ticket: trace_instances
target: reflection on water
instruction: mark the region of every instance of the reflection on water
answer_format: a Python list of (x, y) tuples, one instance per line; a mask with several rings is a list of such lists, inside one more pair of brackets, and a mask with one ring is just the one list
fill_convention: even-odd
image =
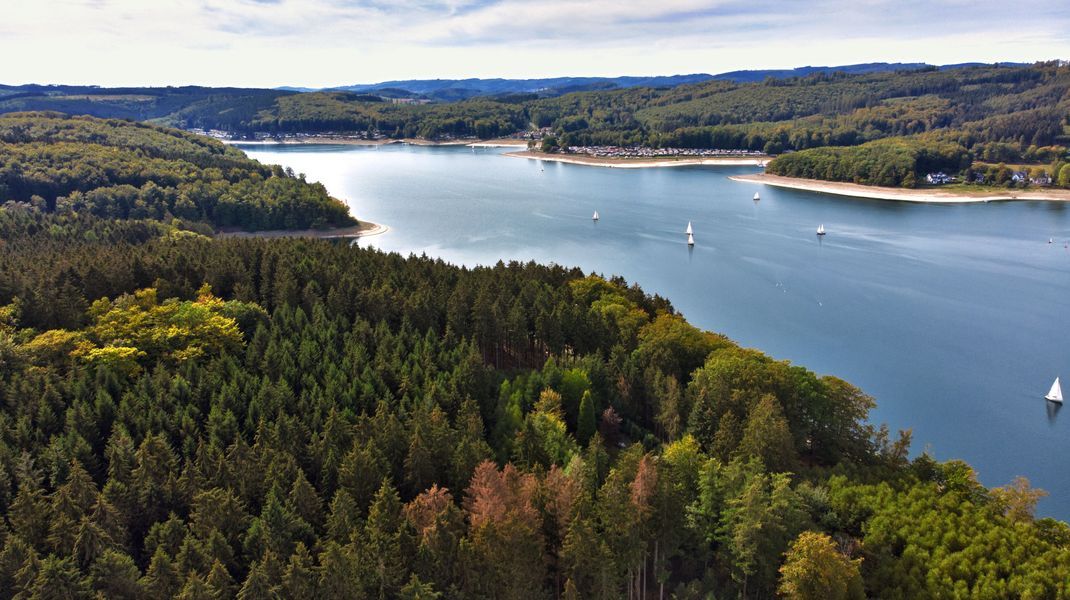
[(1048, 420), (1050, 424), (1054, 425), (1058, 414), (1062, 407), (1062, 403), (1059, 402), (1045, 401)]
[[(1070, 319), (1065, 318), (1070, 289), (1070, 251), (1047, 240), (1070, 240), (1070, 211), (1065, 203), (1005, 203), (934, 205), (854, 199), (732, 182), (726, 176), (755, 171), (745, 167), (684, 167), (668, 169), (608, 169), (503, 158), (493, 151), (395, 146), (381, 148), (307, 147), (251, 148), (254, 158), (294, 167), (349, 202), (356, 216), (391, 226), (389, 232), (358, 243), (404, 254), (423, 253), (470, 266), (512, 259), (559, 263), (609, 275), (617, 273), (670, 300), (694, 325), (725, 333), (742, 344), (853, 382), (878, 400), (873, 420), (913, 431), (916, 451), (929, 447), (938, 459), (962, 458), (976, 466), (984, 484), (1003, 485), (1019, 474), (1051, 492), (1039, 512), (1070, 519), (1070, 484), (1063, 457), (1070, 455), (1070, 424), (1040, 415), (1043, 392), (1056, 375), (1070, 377)], [(693, 222), (696, 245), (685, 253), (687, 221)], [(823, 222), (828, 236), (814, 235)]]

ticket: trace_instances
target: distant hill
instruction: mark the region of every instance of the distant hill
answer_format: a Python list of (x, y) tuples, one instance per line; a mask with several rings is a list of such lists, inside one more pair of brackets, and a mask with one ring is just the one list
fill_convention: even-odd
[(842, 72), (852, 74), (862, 74), (906, 70), (914, 70), (931, 67), (925, 63), (886, 63), (885, 62), (835, 66), (807, 66), (790, 69), (752, 70), (742, 70), (723, 73), (712, 76), (711, 79), (737, 82), (742, 83), (759, 82), (768, 78), (781, 79), (796, 77), (803, 77), (817, 73)]
[[(924, 63), (891, 63), (877, 62), (835, 66), (808, 66), (791, 69), (767, 70), (742, 70), (723, 73), (712, 76), (711, 79), (744, 83), (760, 82), (768, 78), (781, 79), (796, 77), (803, 77), (817, 73), (824, 73), (841, 72), (851, 74), (863, 74), (900, 71), (907, 71), (923, 69), (938, 69), (943, 70), (988, 65), (980, 62), (935, 66)], [(1003, 66), (1028, 66), (1023, 63), (998, 63)]]
[[(636, 87), (668, 88), (714, 80), (747, 83), (759, 82), (768, 78), (779, 79), (808, 76), (817, 73), (841, 72), (851, 74), (861, 74), (928, 69), (947, 69), (971, 66), (982, 66), (986, 63), (964, 63), (953, 65), (935, 66), (924, 63), (892, 63), (878, 62), (835, 66), (808, 66), (790, 69), (741, 70), (711, 75), (705, 73), (665, 76), (577, 77), (566, 77), (535, 79), (481, 79), (477, 78), (461, 79), (399, 80), (368, 84), (341, 86), (316, 90), (298, 87), (283, 87), (279, 90), (307, 92), (312, 91), (390, 92), (390, 97), (402, 97), (398, 92), (406, 92), (408, 97), (429, 99), (441, 102), (453, 102), (481, 96), (489, 97), (513, 94), (536, 94), (541, 97), (554, 97), (581, 91), (603, 91)], [(1002, 63), (1006, 66), (1024, 66), (1017, 63)]]
[(674, 87), (679, 85), (704, 82), (714, 78), (708, 74), (641, 77), (637, 76), (611, 77), (566, 77), (535, 79), (481, 79), (475, 78), (456, 80), (447, 79), (390, 81), (371, 84), (361, 84), (329, 88), (333, 91), (374, 92), (386, 89), (405, 90), (416, 96), (420, 96), (440, 101), (454, 101), (480, 96), (492, 96), (522, 93), (533, 93), (545, 97), (553, 97), (577, 91), (601, 90), (636, 87)]

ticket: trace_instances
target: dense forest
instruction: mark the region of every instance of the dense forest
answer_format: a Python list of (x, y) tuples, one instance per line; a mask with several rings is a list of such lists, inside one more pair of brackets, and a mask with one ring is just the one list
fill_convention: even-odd
[(171, 129), (124, 121), (68, 116), (58, 113), (14, 113), (0, 116), (0, 202), (27, 203), (42, 211), (51, 213), (76, 212), (105, 218), (174, 220), (256, 230), (318, 228), (355, 223), (343, 202), (330, 197), (322, 185), (309, 183), (277, 166), (269, 167), (247, 158), (243, 153), (216, 140)]
[[(1070, 526), (1033, 515), (1040, 492), (1021, 479), (999, 488), (985, 489), (967, 464), (909, 455), (910, 432), (892, 433), (867, 421), (875, 400), (842, 379), (819, 375), (691, 326), (665, 299), (623, 282), (559, 266), (510, 263), (472, 269), (321, 240), (212, 239), (153, 214), (100, 210), (91, 203), (8, 202), (0, 215), (0, 598), (214, 599), (333, 598), (681, 598), (1067, 598), (1070, 594)], [(172, 173), (177, 190), (210, 169), (257, 176), (252, 162), (206, 138), (131, 123), (37, 115), (2, 118), (5, 156), (18, 156), (19, 170), (52, 173), (52, 149), (20, 150), (16, 136), (70, 146), (68, 161), (90, 165), (57, 180), (80, 194), (102, 147), (189, 165)], [(260, 180), (300, 181), (266, 168)]]

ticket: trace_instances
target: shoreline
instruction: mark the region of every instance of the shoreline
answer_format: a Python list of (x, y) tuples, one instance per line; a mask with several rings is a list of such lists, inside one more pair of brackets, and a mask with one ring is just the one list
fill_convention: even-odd
[(737, 182), (762, 184), (777, 187), (860, 198), (925, 203), (981, 203), (1005, 201), (1044, 201), (1065, 202), (1070, 201), (1070, 190), (1012, 190), (988, 192), (979, 188), (976, 193), (961, 191), (941, 191), (933, 189), (914, 189), (873, 186), (850, 183), (788, 177), (763, 173), (759, 174), (732, 176), (728, 178)]
[(650, 159), (640, 158), (613, 158), (595, 157), (583, 155), (560, 155), (529, 151), (503, 153), (502, 156), (516, 158), (611, 168), (645, 168), (691, 166), (760, 166), (771, 158), (767, 157), (743, 158), (727, 157), (703, 157), (659, 158)]
[(436, 141), (417, 138), (389, 139), (380, 139), (374, 140), (354, 138), (323, 136), (298, 136), (289, 138), (264, 140), (238, 140), (228, 139), (219, 141), (227, 145), (273, 146), (282, 145), (338, 145), (361, 146), (383, 146), (395, 144), (404, 144), (418, 146), (464, 146), (480, 148), (515, 147), (527, 147), (527, 141), (521, 140), (500, 139), (480, 140), (472, 138), (459, 140)]
[(323, 229), (288, 230), (238, 231), (220, 231), (216, 233), (216, 238), (278, 238), (297, 237), (323, 239), (354, 239), (379, 235), (390, 231), (388, 226), (367, 221), (362, 221), (357, 225), (347, 227)]
[(466, 145), (475, 148), (527, 148), (529, 143), (525, 140), (521, 140), (502, 138), (503, 139), (486, 140), (470, 143)]

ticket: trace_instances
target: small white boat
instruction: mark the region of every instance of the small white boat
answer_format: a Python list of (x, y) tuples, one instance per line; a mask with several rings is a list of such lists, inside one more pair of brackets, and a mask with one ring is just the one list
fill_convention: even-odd
[(688, 246), (694, 246), (695, 244), (694, 238), (692, 233), (688, 233)]
[(689, 236), (693, 234), (693, 231), (692, 224), (689, 220), (685, 233)]
[(594, 221), (598, 221), (600, 219), (599, 214), (596, 210), (593, 214), (592, 220)]
[(753, 200), (755, 201), (759, 201), (760, 199), (760, 195), (757, 191), (754, 195)]
[(1054, 402), (1062, 403), (1063, 399), (1060, 382), (1059, 378), (1057, 376), (1045, 398), (1046, 400)]
[(824, 236), (826, 233), (823, 223), (818, 227), (816, 232), (818, 236)]
[(1053, 242), (1053, 238), (1049, 238), (1049, 242), (1047, 243), (1052, 244)]

